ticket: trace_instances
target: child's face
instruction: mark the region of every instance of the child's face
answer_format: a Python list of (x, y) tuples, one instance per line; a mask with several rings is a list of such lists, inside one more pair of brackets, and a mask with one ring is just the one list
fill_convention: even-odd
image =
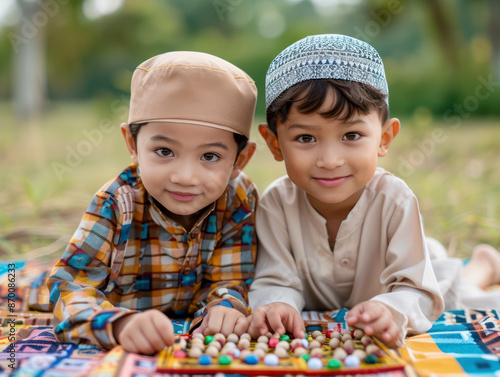
[(122, 130), (133, 162), (139, 166), (141, 178), (146, 190), (173, 215), (172, 217), (183, 225), (191, 222), (190, 216), (217, 200), (225, 190), (230, 179), (236, 178), (246, 162), (252, 155), (248, 156), (248, 147), (241, 152), (236, 163), (237, 145), (231, 132), (211, 127), (188, 124), (166, 123), (157, 122), (143, 125), (137, 136), (137, 144), (135, 144), (127, 125), (122, 125)]
[(334, 94), (330, 94), (317, 112), (306, 114), (299, 113), (295, 104), (291, 108), (286, 122), (277, 124), (277, 139), (270, 129), (261, 126), (260, 130), (277, 160), (284, 160), (288, 176), (295, 184), (306, 192), (312, 205), (321, 212), (326, 209), (343, 208), (350, 210), (358, 200), (365, 186), (375, 173), (378, 157), (386, 154), (390, 144), (399, 129), (399, 120), (393, 119), (382, 125), (378, 114), (374, 111), (367, 115), (357, 114), (347, 121), (325, 118), (319, 114), (330, 109)]

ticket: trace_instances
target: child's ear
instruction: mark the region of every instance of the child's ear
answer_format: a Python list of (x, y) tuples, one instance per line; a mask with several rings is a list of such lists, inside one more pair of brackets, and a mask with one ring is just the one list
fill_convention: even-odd
[(399, 132), (400, 128), (400, 121), (396, 118), (392, 118), (386, 122), (382, 128), (382, 132), (381, 143), (380, 141), (378, 156), (381, 157), (385, 156), (388, 152), (389, 149), (392, 142)]
[(261, 135), (265, 140), (276, 161), (283, 161), (283, 157), (278, 141), (276, 134), (273, 132), (267, 124), (264, 123), (259, 125), (259, 131)]
[(138, 161), (136, 145), (135, 141), (133, 137), (130, 132), (129, 124), (125, 123), (122, 123), (120, 127), (123, 137), (124, 137), (127, 148), (131, 156), (131, 158), (134, 164), (138, 165)]
[(256, 149), (256, 143), (252, 141), (248, 141), (246, 146), (245, 147), (239, 154), (234, 165), (233, 170), (231, 174), (230, 179), (234, 179), (237, 178), (240, 173), (244, 168), (250, 160), (254, 153)]

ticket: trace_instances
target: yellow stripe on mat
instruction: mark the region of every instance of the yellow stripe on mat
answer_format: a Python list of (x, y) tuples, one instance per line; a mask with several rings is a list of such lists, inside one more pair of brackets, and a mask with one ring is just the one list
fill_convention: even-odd
[(407, 338), (405, 346), (398, 349), (402, 359), (403, 359), (412, 365), (422, 377), (448, 377), (466, 374), (454, 357), (442, 352), (428, 333)]

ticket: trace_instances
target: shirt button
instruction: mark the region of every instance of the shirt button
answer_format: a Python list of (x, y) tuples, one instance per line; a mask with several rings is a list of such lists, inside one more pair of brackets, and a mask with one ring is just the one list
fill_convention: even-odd
[(184, 269), (183, 274), (187, 276), (188, 275), (189, 275), (191, 271), (192, 270), (188, 267)]
[(343, 258), (340, 262), (343, 267), (344, 265), (344, 267), (349, 265), (350, 263), (349, 259), (347, 258)]

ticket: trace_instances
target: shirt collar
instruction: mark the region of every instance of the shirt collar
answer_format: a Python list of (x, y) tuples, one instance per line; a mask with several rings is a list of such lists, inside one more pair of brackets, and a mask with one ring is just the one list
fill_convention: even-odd
[(189, 230), (186, 229), (181, 225), (167, 216), (160, 208), (163, 206), (159, 203), (148, 193), (148, 199), (151, 205), (150, 208), (150, 214), (154, 222), (158, 225), (164, 228), (170, 232), (169, 229), (173, 228), (180, 231), (178, 233), (184, 233), (188, 232), (191, 233), (195, 231), (215, 208), (215, 202), (202, 209), (197, 213), (198, 219), (194, 226)]

